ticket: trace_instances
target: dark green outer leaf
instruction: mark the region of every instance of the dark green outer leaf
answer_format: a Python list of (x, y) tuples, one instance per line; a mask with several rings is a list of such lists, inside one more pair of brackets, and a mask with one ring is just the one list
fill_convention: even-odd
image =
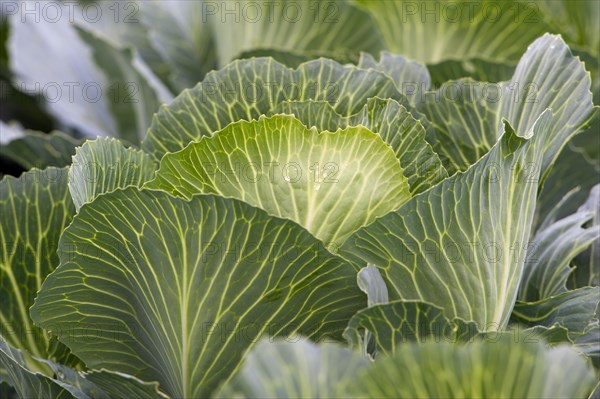
[(583, 210), (553, 223), (537, 232), (533, 239), (527, 254), (523, 276), (520, 285), (518, 296), (520, 300), (531, 302), (557, 295), (567, 291), (567, 280), (572, 271), (570, 264), (573, 258), (587, 248), (600, 237), (600, 226), (596, 225), (584, 228), (584, 224), (591, 220), (594, 216), (591, 212)]
[(75, 388), (38, 372), (34, 372), (30, 371), (29, 367), (36, 362), (31, 357), (16, 349), (10, 347), (0, 335), (0, 368), (4, 368), (7, 372), (7, 380), (15, 389), (21, 398), (60, 399), (90, 399), (87, 395)]
[(569, 337), (574, 340), (583, 335), (589, 324), (594, 319), (596, 310), (600, 300), (600, 287), (584, 287), (578, 289), (569, 291), (534, 302), (527, 302), (517, 301), (514, 307), (511, 318), (516, 322), (531, 326), (541, 325), (548, 327), (552, 326), (557, 323), (567, 329), (569, 333)]
[(537, 211), (539, 222), (543, 221), (550, 213), (563, 199), (569, 192), (578, 187), (580, 189), (575, 193), (570, 195), (570, 200), (562, 202), (559, 212), (559, 218), (576, 212), (578, 207), (585, 201), (593, 187), (600, 183), (600, 137), (598, 133), (600, 129), (600, 108), (595, 107), (594, 117), (590, 121), (589, 127), (571, 139), (559, 155), (544, 185), (539, 197), (540, 205)]
[(378, 304), (358, 312), (352, 317), (344, 334), (346, 338), (354, 347), (360, 343), (361, 330), (366, 330), (373, 335), (378, 348), (385, 354), (393, 354), (408, 342), (426, 342), (430, 341), (455, 343), (472, 341), (479, 333), (476, 323), (468, 323), (460, 319), (450, 320), (445, 316), (444, 312), (441, 308), (422, 302), (395, 301), (385, 304)]
[(164, 193), (129, 188), (100, 196), (93, 202), (82, 207), (71, 225), (62, 235), (59, 250), (61, 265), (45, 282), (30, 313), (36, 323), (54, 332), (91, 368), (104, 368), (129, 374), (146, 381), (158, 381), (163, 391), (174, 397), (206, 397), (237, 368), (245, 353), (262, 334), (282, 335), (298, 332), (316, 340), (328, 337), (341, 338), (341, 333), (351, 315), (366, 304), (364, 296), (356, 286), (354, 268), (331, 254), (313, 237), (295, 223), (268, 216), (265, 212), (239, 201), (215, 196), (196, 196), (187, 202)]
[(1, 332), (8, 344), (21, 350), (26, 350), (37, 357), (44, 358), (48, 356), (48, 337), (44, 332), (33, 325), (29, 315), (29, 307), (33, 304), (35, 296), (45, 278), (60, 263), (56, 251), (61, 233), (70, 222), (76, 212), (67, 187), (67, 169), (48, 168), (44, 170), (35, 169), (23, 174), (20, 178), (6, 177), (0, 182), (0, 266), (0, 295), (3, 299), (0, 311), (0, 322)]
[[(568, 288), (587, 286), (600, 286), (600, 237), (594, 241), (589, 249), (577, 257), (574, 262), (577, 267), (571, 277), (571, 281), (567, 283)], [(600, 225), (600, 183), (591, 189), (588, 199), (585, 202), (578, 210), (578, 212), (589, 212), (593, 214), (593, 218), (589, 223), (592, 229), (598, 229)]]
[(501, 329), (507, 324), (520, 280), (535, 207), (537, 191), (537, 177), (527, 173), (527, 165), (541, 161), (548, 136), (548, 126), (553, 117), (547, 110), (539, 118), (532, 130), (519, 137), (506, 122), (505, 133), (491, 151), (466, 172), (456, 174), (429, 190), (412, 198), (399, 209), (384, 216), (350, 236), (339, 252), (358, 263), (367, 262), (379, 267), (390, 292), (390, 299), (423, 301), (444, 309), (448, 317), (474, 321), (482, 331)]

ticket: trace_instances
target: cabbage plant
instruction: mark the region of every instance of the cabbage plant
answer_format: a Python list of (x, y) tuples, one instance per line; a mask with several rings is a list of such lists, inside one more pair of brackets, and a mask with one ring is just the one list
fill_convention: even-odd
[[(517, 55), (518, 43), (499, 54), (475, 42), (463, 57), (491, 74), (498, 59), (510, 60), (499, 83), (479, 82), (460, 71), (465, 65), (440, 54), (430, 59), (397, 38), (386, 3), (343, 3), (347, 18), (363, 17), (392, 50), (345, 59), (338, 49), (293, 46), (275, 41), (268, 50), (193, 45), (203, 68), (190, 68), (197, 60), (177, 59), (166, 34), (155, 39), (159, 55), (175, 70), (161, 77), (158, 63), (146, 70), (139, 63), (132, 74), (133, 53), (123, 51), (115, 67), (146, 83), (149, 95), (122, 119), (95, 118), (114, 114), (110, 106), (84, 119), (85, 110), (62, 116), (64, 123), (99, 131), (128, 131), (126, 136), (86, 138), (57, 132), (47, 135), (17, 131), (3, 153), (29, 160), (27, 173), (0, 180), (0, 297), (0, 381), (25, 398), (378, 397), (400, 398), (431, 397), (588, 397), (600, 393), (597, 380), (600, 357), (599, 290), (600, 187), (593, 170), (583, 170), (584, 181), (559, 171), (591, 152), (590, 139), (597, 139), (598, 107), (593, 104), (591, 75), (560, 35), (541, 34)], [(72, 28), (101, 54), (114, 54), (109, 43), (91, 30)], [(469, 35), (469, 26), (455, 25), (447, 42)], [(223, 39), (216, 23), (205, 36)], [(36, 158), (57, 166), (31, 167)], [(340, 34), (352, 48), (352, 29)], [(170, 14), (148, 12), (147, 18), (169, 18)], [(179, 24), (170, 33), (177, 36), (189, 25)], [(200, 80), (170, 100), (170, 94)], [(571, 190), (567, 178), (582, 187)]]

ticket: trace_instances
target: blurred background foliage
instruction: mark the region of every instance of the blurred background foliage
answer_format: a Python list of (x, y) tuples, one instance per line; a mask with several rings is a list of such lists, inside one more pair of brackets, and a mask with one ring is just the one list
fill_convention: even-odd
[[(517, 62), (532, 41), (546, 32), (561, 34), (592, 75), (594, 101), (599, 98), (600, 2), (583, 0), (505, 1), (431, 1), (421, 2), (358, 0), (307, 2), (282, 1), (271, 7), (248, 1), (223, 2), (205, 1), (81, 1), (74, 7), (73, 2), (26, 2), (2, 0), (0, 24), (0, 174), (18, 175), (31, 167), (63, 166), (68, 164), (76, 146), (86, 137), (113, 136), (134, 145), (139, 144), (160, 104), (170, 102), (178, 93), (202, 80), (207, 73), (239, 58), (270, 56), (291, 67), (322, 55), (346, 63), (357, 63), (362, 52), (370, 53), (377, 59), (382, 51), (397, 53), (426, 65), (431, 76), (431, 86), (419, 89), (432, 90), (449, 80), (468, 77), (481, 81), (496, 82), (510, 79)], [(577, 185), (582, 186), (580, 203), (597, 180), (599, 138), (597, 121), (563, 152), (558, 162), (565, 168), (555, 168), (547, 186), (553, 196), (561, 196)], [(577, 179), (568, 178), (587, 168), (597, 171)], [(62, 6), (60, 19), (48, 3)], [(98, 99), (92, 94), (98, 86), (102, 92)]]

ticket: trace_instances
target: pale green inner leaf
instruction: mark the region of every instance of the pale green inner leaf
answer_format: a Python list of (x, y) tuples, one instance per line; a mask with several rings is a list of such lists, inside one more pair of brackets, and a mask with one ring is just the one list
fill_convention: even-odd
[(352, 127), (334, 132), (319, 133), (316, 128), (308, 129), (292, 116), (278, 115), (270, 118), (262, 117), (257, 121), (233, 123), (213, 136), (191, 144), (182, 151), (164, 156), (155, 179), (145, 187), (165, 190), (176, 195), (188, 198), (197, 193), (211, 193), (237, 198), (277, 216), (294, 220), (322, 241), (333, 251), (356, 229), (399, 207), (410, 198), (409, 187), (401, 167), (392, 150), (375, 134), (363, 127)]

